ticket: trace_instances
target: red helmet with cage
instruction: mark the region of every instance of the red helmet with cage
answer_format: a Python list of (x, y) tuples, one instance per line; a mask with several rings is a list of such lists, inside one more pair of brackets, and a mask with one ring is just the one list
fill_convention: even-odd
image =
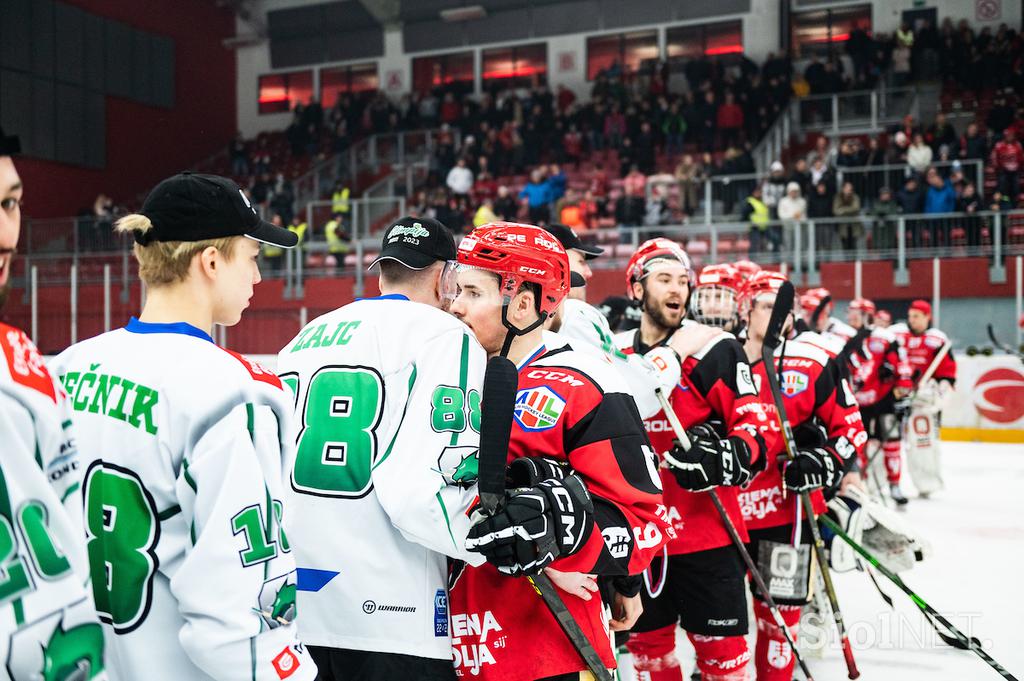
[(749, 260), (738, 260), (732, 265), (741, 275), (745, 281), (749, 280), (756, 274), (762, 270), (761, 266)]
[(462, 239), (457, 254), (459, 264), (487, 270), (498, 275), (501, 294), (506, 298), (513, 297), (523, 283), (533, 283), (539, 287), (538, 311), (543, 319), (550, 316), (569, 293), (570, 283), (570, 266), (566, 252), (559, 242), (547, 231), (532, 225), (503, 222), (484, 224)]
[(762, 270), (756, 274), (746, 283), (741, 292), (740, 299), (740, 309), (743, 314), (748, 314), (757, 297), (764, 294), (777, 294), (781, 286), (788, 279), (785, 275), (774, 271)]
[(690, 259), (681, 246), (676, 242), (666, 238), (659, 237), (644, 242), (631, 257), (626, 268), (626, 287), (628, 297), (632, 300), (637, 300), (633, 290), (633, 284), (642, 280), (663, 261), (667, 264), (674, 262), (686, 269), (689, 280), (693, 282), (694, 274)]
[(737, 319), (739, 294), (744, 285), (743, 275), (731, 264), (717, 264), (704, 267), (698, 276), (690, 300), (690, 311), (693, 318), (700, 323), (726, 328), (730, 322), (735, 323)]
[(892, 324), (892, 317), (891, 313), (887, 310), (882, 309), (877, 311), (876, 316), (875, 314), (876, 321), (883, 322), (887, 324)]
[(819, 307), (825, 298), (831, 298), (830, 290), (823, 288), (814, 288), (807, 291), (800, 296), (799, 301), (801, 308), (805, 313), (810, 314), (814, 313)]
[(866, 314), (873, 316), (876, 314), (877, 310), (875, 303), (869, 299), (863, 298), (856, 298), (849, 303), (849, 310), (859, 311)]

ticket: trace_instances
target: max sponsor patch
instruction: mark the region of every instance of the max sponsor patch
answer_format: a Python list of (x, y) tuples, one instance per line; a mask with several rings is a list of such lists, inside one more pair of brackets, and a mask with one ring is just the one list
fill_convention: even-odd
[(535, 387), (518, 391), (514, 409), (514, 417), (518, 424), (526, 431), (542, 431), (552, 428), (556, 425), (566, 406), (566, 401), (547, 386)]
[(790, 398), (794, 397), (806, 391), (809, 386), (810, 380), (808, 375), (802, 372), (796, 371), (784, 371), (781, 375), (781, 389), (785, 397)]

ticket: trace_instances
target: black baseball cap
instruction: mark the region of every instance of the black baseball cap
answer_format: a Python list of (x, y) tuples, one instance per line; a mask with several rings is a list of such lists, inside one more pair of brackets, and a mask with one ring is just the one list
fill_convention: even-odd
[(2, 127), (0, 127), (0, 156), (12, 156), (20, 153), (21, 149), (20, 140), (18, 136), (13, 135), (9, 136), (4, 133)]
[(557, 223), (553, 223), (544, 228), (555, 237), (567, 251), (571, 249), (583, 253), (586, 259), (593, 259), (604, 253), (604, 249), (597, 246), (583, 243), (575, 231), (571, 228), (565, 225)]
[(264, 243), (286, 248), (294, 247), (298, 241), (298, 235), (261, 219), (244, 193), (233, 180), (221, 176), (184, 172), (161, 181), (147, 196), (140, 213), (150, 219), (154, 229), (134, 235), (136, 242), (143, 245), (156, 241), (181, 241), (190, 242), (235, 236), (244, 236)]
[(430, 218), (405, 216), (388, 227), (383, 238), (381, 251), (378, 257), (371, 263), (370, 268), (384, 260), (394, 260), (413, 270), (421, 270), (438, 261), (456, 260), (457, 250), (454, 237), (450, 230), (438, 221)]

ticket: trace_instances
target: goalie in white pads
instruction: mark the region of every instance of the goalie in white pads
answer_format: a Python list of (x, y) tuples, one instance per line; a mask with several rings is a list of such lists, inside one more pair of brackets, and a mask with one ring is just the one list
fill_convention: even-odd
[(140, 277), (149, 288), (142, 315), (125, 326), (69, 347), (53, 363), (72, 402), (74, 427), (83, 461), (87, 549), (97, 610), (104, 625), (111, 678), (126, 681), (282, 681), (311, 681), (317, 668), (295, 635), (295, 563), (282, 524), (289, 514), (284, 504), (282, 464), (292, 439), (290, 395), (276, 375), (215, 344), (209, 333), (214, 324), (236, 325), (260, 278), (257, 263), (260, 242), (293, 248), (296, 235), (260, 220), (240, 189), (228, 178), (185, 173), (164, 180), (148, 196), (140, 213), (121, 218), (116, 229), (134, 237)]

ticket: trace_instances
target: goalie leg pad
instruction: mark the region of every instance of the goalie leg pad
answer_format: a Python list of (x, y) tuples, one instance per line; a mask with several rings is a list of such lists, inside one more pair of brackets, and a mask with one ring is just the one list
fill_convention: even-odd
[[(762, 601), (754, 600), (754, 611), (758, 629), (755, 653), (755, 665), (758, 681), (790, 681), (793, 677), (795, 658), (782, 630), (777, 625), (768, 606)], [(801, 606), (779, 605), (780, 615), (792, 634), (795, 642), (801, 614)]]
[(688, 636), (696, 651), (698, 668), (701, 673), (701, 681), (748, 681), (747, 668), (750, 656), (745, 636), (710, 636), (688, 633)]
[(634, 667), (640, 681), (683, 681), (682, 672), (680, 664), (675, 654), (675, 637), (678, 625), (674, 624), (647, 632), (631, 634), (627, 643), (627, 648), (634, 658)]
[(891, 484), (897, 484), (900, 482), (902, 466), (900, 439), (888, 440), (883, 443), (883, 450), (888, 482)]

